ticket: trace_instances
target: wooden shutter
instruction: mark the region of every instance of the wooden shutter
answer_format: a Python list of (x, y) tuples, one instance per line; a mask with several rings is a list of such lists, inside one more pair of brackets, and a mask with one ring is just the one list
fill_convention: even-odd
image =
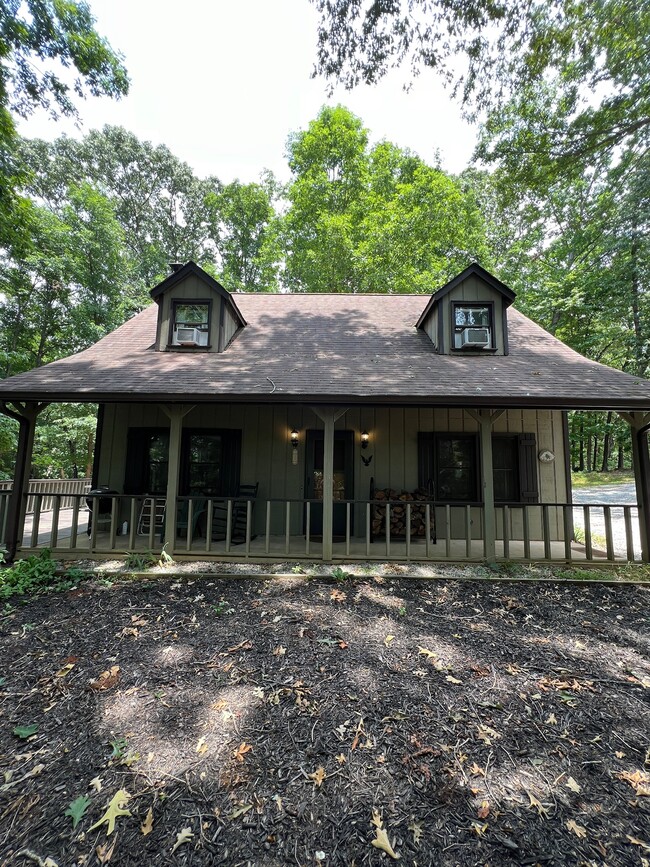
[(539, 503), (539, 490), (537, 468), (537, 447), (535, 433), (525, 433), (518, 436), (519, 472), (520, 503)]
[(433, 494), (434, 478), (434, 434), (431, 432), (418, 432), (418, 486), (427, 490)]

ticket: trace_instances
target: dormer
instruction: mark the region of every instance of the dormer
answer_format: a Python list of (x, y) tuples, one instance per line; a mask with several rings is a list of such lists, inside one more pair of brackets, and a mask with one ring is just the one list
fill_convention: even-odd
[(198, 352), (221, 352), (225, 350), (237, 333), (246, 323), (229, 292), (205, 271), (190, 260), (187, 264), (172, 264), (172, 274), (151, 290), (150, 295), (159, 306), (155, 349), (159, 351)]
[(508, 355), (507, 309), (515, 300), (515, 293), (508, 287), (475, 262), (433, 294), (415, 326), (426, 332), (438, 353), (449, 355), (490, 353), (500, 355)]

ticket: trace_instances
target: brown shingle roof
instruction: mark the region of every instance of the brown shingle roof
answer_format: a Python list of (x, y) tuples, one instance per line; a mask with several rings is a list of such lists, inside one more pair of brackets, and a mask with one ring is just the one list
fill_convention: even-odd
[(247, 323), (224, 353), (155, 352), (154, 348), (157, 308), (154, 304), (84, 352), (0, 382), (0, 399), (187, 401), (239, 400), (369, 402), (480, 406), (544, 406), (650, 410), (650, 383), (581, 357), (513, 308), (508, 311), (510, 355), (504, 357), (486, 353), (438, 355), (426, 334), (414, 327), (428, 300), (425, 296), (319, 294), (273, 295), (237, 294), (236, 302)]

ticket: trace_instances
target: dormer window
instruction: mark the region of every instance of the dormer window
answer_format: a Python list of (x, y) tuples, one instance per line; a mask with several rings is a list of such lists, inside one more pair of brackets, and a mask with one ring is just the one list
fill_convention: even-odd
[(173, 308), (172, 334), (171, 345), (181, 347), (202, 347), (207, 348), (209, 344), (210, 301), (200, 301), (188, 302), (174, 299)]
[(492, 314), (493, 308), (492, 304), (469, 304), (462, 302), (454, 302), (452, 306), (453, 328), (453, 348), (458, 350), (477, 349), (490, 349), (494, 348), (493, 337), (493, 318)]

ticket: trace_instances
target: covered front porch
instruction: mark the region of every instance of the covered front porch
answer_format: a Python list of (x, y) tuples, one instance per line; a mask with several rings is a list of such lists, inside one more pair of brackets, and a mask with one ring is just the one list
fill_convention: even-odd
[(8, 410), (24, 421), (13, 492), (0, 492), (0, 530), (10, 556), (22, 556), (46, 547), (60, 557), (116, 557), (164, 550), (175, 559), (370, 561), (581, 561), (598, 563), (648, 561), (648, 414), (625, 413), (631, 427), (637, 490), (637, 503), (572, 504), (564, 413), (555, 409), (378, 406), (127, 404), (105, 405), (100, 412), (92, 488), (99, 493), (69, 495), (53, 485), (30, 498), (26, 470), (39, 407), (22, 403)]

